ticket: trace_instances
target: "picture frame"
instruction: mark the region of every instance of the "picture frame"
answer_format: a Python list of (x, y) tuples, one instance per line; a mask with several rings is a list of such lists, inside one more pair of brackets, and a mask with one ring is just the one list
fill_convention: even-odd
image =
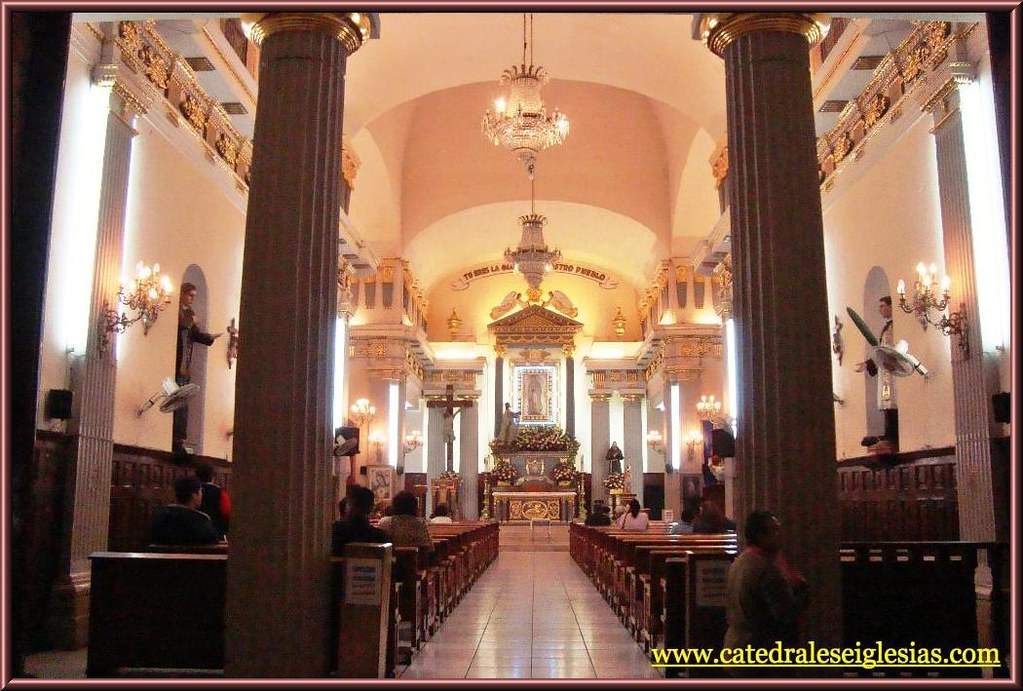
[(396, 493), (396, 475), (395, 468), (389, 465), (366, 465), (367, 487), (374, 493), (375, 501), (378, 504), (382, 502), (389, 503)]

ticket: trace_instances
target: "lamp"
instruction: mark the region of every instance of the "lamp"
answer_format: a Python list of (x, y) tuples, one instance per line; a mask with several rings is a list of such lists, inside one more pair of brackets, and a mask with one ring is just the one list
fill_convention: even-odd
[(351, 407), (351, 417), (356, 426), (360, 428), (373, 420), (375, 416), (375, 407), (371, 405), (368, 400), (363, 398), (356, 401)]
[[(532, 15), (529, 15), (529, 34), (527, 39), (526, 14), (523, 18), (523, 42), (522, 63), (506, 69), (501, 75), (500, 83), (507, 88), (507, 92), (494, 100), (494, 112), (488, 111), (483, 115), (482, 132), (493, 144), (513, 151), (526, 168), (529, 176), (533, 178), (536, 155), (541, 151), (564, 142), (569, 132), (569, 122), (567, 117), (556, 109), (551, 114), (547, 113), (541, 94), (543, 85), (549, 81), (549, 77), (543, 67), (533, 64)], [(529, 49), (529, 65), (525, 64)]]
[(647, 443), (649, 448), (660, 454), (664, 454), (664, 446), (663, 437), (660, 431), (656, 430), (648, 430), (646, 437)]
[(625, 332), (626, 319), (620, 306), (617, 309), (616, 313), (612, 319), (612, 323), (614, 330), (614, 332), (619, 338), (624, 336)]
[(404, 453), (408, 454), (422, 446), (422, 433), (418, 430), (413, 430), (405, 435), (403, 446)]
[(384, 435), (377, 430), (370, 435), (370, 442), (374, 447), (376, 454), (376, 460), (378, 465), (382, 465), (382, 455), (381, 448), (385, 440)]
[(714, 425), (719, 425), (724, 423), (727, 419), (721, 414), (722, 406), (721, 401), (716, 400), (714, 395), (702, 395), (700, 399), (696, 404), (697, 412), (699, 419), (709, 421)]
[[(961, 304), (959, 312), (948, 312), (951, 280), (946, 274), (941, 280), (939, 297), (936, 267), (933, 263), (927, 268), (921, 261), (916, 267), (917, 275), (911, 300), (906, 300), (906, 281), (899, 279), (897, 286), (900, 307), (908, 314), (914, 314), (925, 331), (930, 324), (939, 329), (943, 335), (950, 336), (954, 334), (958, 336), (958, 345), (965, 359), (969, 354), (968, 332), (965, 306)], [(932, 317), (932, 310), (937, 315)]]
[(703, 443), (703, 435), (695, 431), (690, 431), (686, 440), (688, 462), (692, 463), (694, 458), (696, 445)]
[(142, 321), (145, 335), (157, 319), (158, 315), (171, 301), (172, 286), (169, 277), (160, 274), (160, 267), (158, 263), (150, 267), (140, 260), (136, 266), (136, 275), (130, 287), (123, 281), (117, 295), (117, 301), (136, 313), (132, 318), (125, 312), (118, 313), (117, 309), (106, 309), (105, 314), (105, 326), (100, 341), (100, 350), (105, 350), (109, 342), (109, 333), (123, 333), (134, 323)]
[(456, 311), (453, 307), (451, 314), (447, 320), (447, 324), (452, 341), (458, 340), (459, 332), (463, 322), (458, 316)]

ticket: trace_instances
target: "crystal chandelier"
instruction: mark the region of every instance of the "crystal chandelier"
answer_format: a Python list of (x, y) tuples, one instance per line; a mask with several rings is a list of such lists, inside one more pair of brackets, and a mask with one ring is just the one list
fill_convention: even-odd
[[(523, 18), (523, 52), (521, 65), (512, 65), (501, 74), (500, 83), (507, 88), (506, 94), (494, 100), (494, 112), (488, 111), (483, 115), (482, 132), (495, 145), (502, 146), (514, 152), (526, 167), (529, 177), (533, 177), (536, 155), (541, 151), (564, 142), (569, 132), (569, 122), (567, 117), (556, 109), (548, 115), (541, 94), (542, 87), (549, 81), (549, 76), (542, 66), (533, 64), (532, 15), (530, 15), (528, 42), (526, 30), (526, 14)], [(529, 65), (526, 64), (527, 47), (529, 54)]]
[(506, 249), (504, 254), (505, 260), (513, 264), (516, 270), (523, 274), (530, 288), (534, 291), (538, 290), (545, 274), (553, 269), (554, 264), (562, 258), (559, 250), (548, 247), (543, 236), (543, 227), (547, 222), (547, 217), (535, 212), (535, 185), (531, 183), (531, 213), (518, 218), (522, 226), (522, 234), (519, 244), (514, 250), (510, 248)]

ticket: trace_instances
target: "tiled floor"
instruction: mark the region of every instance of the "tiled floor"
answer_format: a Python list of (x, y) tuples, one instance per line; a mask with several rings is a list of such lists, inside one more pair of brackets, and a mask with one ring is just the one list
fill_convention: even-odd
[(403, 679), (493, 678), (618, 678), (661, 679), (592, 584), (564, 552), (503, 552), (403, 673)]

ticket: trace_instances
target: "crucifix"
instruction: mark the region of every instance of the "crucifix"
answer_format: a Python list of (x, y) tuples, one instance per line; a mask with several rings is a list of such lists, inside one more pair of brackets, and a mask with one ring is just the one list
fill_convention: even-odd
[(446, 471), (453, 471), (454, 423), (455, 418), (462, 412), (462, 408), (473, 407), (474, 401), (467, 399), (454, 399), (454, 388), (452, 384), (447, 384), (444, 399), (427, 402), (427, 408), (444, 408), (443, 415), (443, 438), (445, 443), (446, 457)]

